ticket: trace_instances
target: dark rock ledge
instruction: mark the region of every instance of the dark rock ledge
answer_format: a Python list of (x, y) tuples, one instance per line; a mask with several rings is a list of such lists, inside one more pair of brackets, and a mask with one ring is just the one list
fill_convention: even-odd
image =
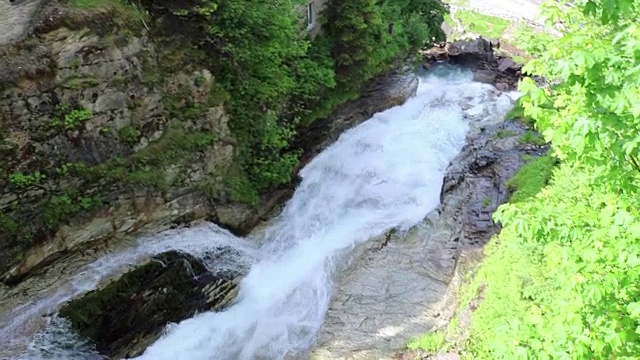
[(180, 321), (203, 311), (220, 311), (231, 305), (238, 293), (238, 287), (243, 271), (228, 271), (216, 273), (209, 272), (202, 261), (188, 254), (172, 251), (155, 256), (146, 263), (99, 290), (92, 291), (77, 299), (70, 301), (60, 309), (59, 315), (69, 320), (71, 327), (77, 334), (91, 342), (99, 353), (114, 359), (134, 357), (142, 354), (146, 348), (159, 338), (167, 323)]

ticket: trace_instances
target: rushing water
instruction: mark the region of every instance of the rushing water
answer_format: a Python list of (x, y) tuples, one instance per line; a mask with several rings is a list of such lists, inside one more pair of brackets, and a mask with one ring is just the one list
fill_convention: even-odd
[[(152, 238), (142, 239), (136, 247), (110, 255), (85, 267), (69, 281), (67, 286), (38, 301), (23, 305), (10, 320), (0, 324), (0, 341), (15, 345), (25, 342), (19, 335), (44, 314), (53, 311), (63, 302), (95, 287), (101, 280), (149, 255), (172, 249), (179, 249), (200, 256), (220, 245), (232, 246), (240, 251), (252, 268), (241, 284), (237, 302), (225, 312), (204, 313), (168, 327), (165, 335), (149, 348), (139, 359), (149, 360), (198, 359), (279, 359), (298, 356), (312, 346), (330, 302), (334, 275), (346, 264), (351, 248), (393, 226), (403, 231), (414, 225), (438, 204), (443, 175), (448, 164), (463, 146), (470, 115), (478, 120), (506, 111), (511, 105), (511, 99), (505, 96), (487, 96), (490, 86), (473, 83), (469, 72), (448, 70), (421, 78), (417, 95), (403, 105), (378, 114), (359, 126), (342, 134), (338, 141), (320, 154), (301, 171), (302, 182), (280, 216), (273, 220), (260, 236), (262, 241), (238, 238), (212, 224), (167, 232)], [(39, 333), (30, 337), (28, 349), (20, 350), (24, 359), (81, 358), (99, 358), (70, 333), (62, 320), (52, 316)], [(214, 269), (235, 264), (209, 264)]]

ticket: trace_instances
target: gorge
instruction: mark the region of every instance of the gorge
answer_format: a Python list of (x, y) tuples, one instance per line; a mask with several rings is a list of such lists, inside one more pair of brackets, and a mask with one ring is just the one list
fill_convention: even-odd
[[(56, 309), (57, 305), (92, 288), (142, 258), (169, 250), (180, 250), (202, 258), (211, 272), (252, 264), (247, 275), (240, 283), (238, 298), (228, 310), (218, 313), (204, 313), (170, 327), (167, 334), (150, 347), (140, 358), (158, 359), (185, 356), (191, 359), (209, 359), (212, 353), (216, 359), (282, 358), (286, 356), (298, 356), (310, 349), (323, 322), (332, 297), (334, 280), (347, 265), (353, 247), (392, 228), (402, 237), (440, 203), (441, 189), (448, 164), (463, 147), (466, 133), (472, 139), (489, 127), (502, 123), (505, 114), (513, 105), (516, 95), (502, 94), (491, 86), (471, 82), (472, 72), (436, 67), (435, 74), (423, 75), (415, 95), (404, 104), (380, 113), (357, 127), (342, 134), (336, 142), (311, 161), (300, 173), (302, 181), (280, 215), (262, 230), (247, 239), (238, 238), (212, 224), (203, 224), (141, 239), (133, 248), (118, 250), (88, 265), (66, 282), (66, 289), (54, 288), (39, 302), (20, 306), (22, 316), (5, 318), (1, 337), (7, 341), (11, 338), (20, 352), (28, 342), (27, 358), (92, 358), (92, 352), (82, 347), (59, 317), (48, 318), (45, 327), (21, 340), (14, 334), (27, 333), (34, 320)], [(241, 254), (241, 260), (222, 261), (206, 256), (221, 246), (230, 246)], [(378, 306), (393, 306), (379, 298)], [(417, 293), (423, 306), (429, 303)], [(429, 327), (424, 323), (415, 334)]]
[[(172, 359), (387, 358), (404, 347), (405, 340), (431, 329), (444, 310), (464, 252), (484, 243), (497, 229), (489, 215), (509, 197), (506, 182), (525, 161), (545, 151), (520, 141), (526, 127), (516, 122), (502, 123), (518, 95), (509, 91), (516, 83), (495, 86), (473, 82), (473, 71), (438, 65), (416, 77), (405, 56), (356, 65), (336, 60), (336, 79), (344, 87), (333, 89), (322, 68), (315, 67), (314, 88), (281, 90), (277, 98), (255, 98), (274, 81), (266, 77), (260, 89), (239, 88), (196, 52), (158, 38), (188, 19), (199, 25), (208, 12), (191, 13), (188, 6), (150, 0), (147, 16), (122, 8), (72, 9), (64, 1), (45, 4), (33, 25), (34, 35), (1, 49), (2, 183), (0, 228), (9, 241), (3, 242), (3, 286), (0, 298), (0, 338), (3, 357), (23, 359), (110, 358)], [(257, 57), (242, 66), (258, 66), (250, 84), (273, 69)], [(195, 26), (177, 35), (201, 45), (202, 30)], [(473, 47), (484, 57), (488, 42), (476, 41), (456, 56)], [(113, 24), (127, 24), (129, 32), (114, 32)], [(313, 115), (309, 121), (292, 131), (301, 117)], [(264, 123), (241, 122), (264, 117)], [(338, 38), (337, 26), (327, 32)], [(299, 107), (279, 106), (281, 100)]]

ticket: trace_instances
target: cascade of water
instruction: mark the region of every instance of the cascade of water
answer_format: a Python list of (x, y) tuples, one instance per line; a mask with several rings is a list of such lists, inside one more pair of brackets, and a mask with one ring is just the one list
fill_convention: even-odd
[[(512, 98), (493, 93), (490, 86), (471, 82), (471, 73), (460, 70), (448, 70), (422, 78), (416, 96), (403, 105), (375, 115), (370, 120), (343, 134), (338, 141), (310, 162), (301, 172), (303, 181), (283, 211), (262, 234), (261, 247), (255, 240), (239, 239), (211, 224), (169, 232), (140, 242), (137, 247), (102, 259), (86, 267), (69, 281), (69, 286), (35, 304), (22, 306), (23, 314), (14, 318), (0, 330), (0, 340), (4, 341), (36, 314), (53, 310), (63, 302), (92, 288), (102, 279), (122, 267), (136, 262), (142, 257), (172, 249), (179, 249), (200, 256), (220, 245), (232, 246), (241, 251), (253, 265), (241, 284), (236, 304), (221, 313), (204, 313), (168, 327), (166, 334), (148, 349), (139, 359), (159, 360), (166, 359), (280, 359), (305, 351), (312, 345), (330, 302), (333, 275), (348, 259), (349, 251), (356, 245), (393, 227), (403, 231), (414, 225), (438, 204), (443, 175), (448, 164), (463, 146), (470, 115), (476, 118), (502, 116), (512, 105)], [(54, 321), (30, 343), (27, 358), (93, 358), (97, 356), (81, 346), (71, 347), (60, 343), (69, 341), (69, 337), (49, 335), (64, 331), (64, 322)]]

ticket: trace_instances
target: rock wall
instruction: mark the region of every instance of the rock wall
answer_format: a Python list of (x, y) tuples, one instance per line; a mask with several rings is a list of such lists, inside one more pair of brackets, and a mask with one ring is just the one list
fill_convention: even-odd
[[(122, 18), (116, 10), (72, 10), (52, 0), (33, 14), (31, 36), (0, 48), (0, 239), (0, 277), (5, 284), (14, 284), (60, 258), (143, 233), (153, 233), (174, 225), (206, 218), (241, 235), (249, 230), (292, 193), (292, 186), (286, 186), (263, 195), (257, 207), (246, 202), (237, 194), (238, 166), (234, 160), (236, 139), (229, 130), (225, 106), (225, 95), (212, 76), (179, 42), (159, 42), (139, 19)], [(302, 133), (294, 145), (305, 150), (304, 163), (332, 141), (345, 129), (365, 120), (374, 113), (402, 103), (415, 92), (416, 77), (405, 72), (380, 78), (370, 84), (362, 98), (345, 104), (329, 117), (318, 121)]]
[(34, 16), (41, 7), (42, 0), (4, 0), (0, 2), (0, 14), (3, 14), (0, 18), (0, 46), (5, 45), (20, 39), (25, 36), (30, 29)]
[[(52, 6), (43, 17), (62, 19), (50, 27), (37, 29), (38, 35), (1, 49), (0, 72), (3, 88), (0, 92), (0, 188), (1, 272), (5, 281), (16, 281), (33, 269), (82, 244), (136, 232), (172, 222), (207, 217), (231, 228), (240, 229), (254, 209), (229, 202), (228, 189), (224, 189), (224, 178), (233, 164), (234, 140), (229, 130), (223, 102), (216, 93), (215, 80), (208, 71), (192, 65), (187, 59), (176, 61), (182, 71), (173, 71), (166, 67), (156, 45), (142, 32), (138, 35), (114, 29), (73, 28), (62, 25), (78, 14), (64, 14), (64, 9)], [(113, 20), (103, 13), (96, 13), (96, 23)]]

